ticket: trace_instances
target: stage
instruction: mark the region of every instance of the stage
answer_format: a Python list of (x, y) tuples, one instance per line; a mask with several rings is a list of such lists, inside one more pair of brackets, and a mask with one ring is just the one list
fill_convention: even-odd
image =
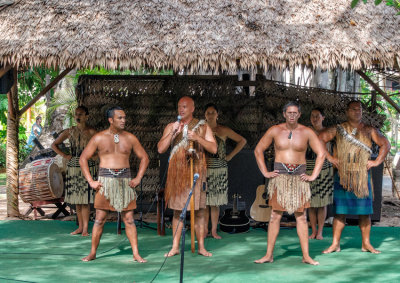
[[(275, 249), (274, 264), (256, 264), (252, 261), (263, 256), (266, 250), (266, 232), (261, 229), (253, 229), (244, 234), (228, 234), (221, 232), (222, 240), (206, 238), (206, 248), (213, 253), (213, 257), (206, 258), (190, 252), (190, 232), (186, 237), (186, 244), (184, 278), (184, 282), (353, 282), (400, 282), (400, 227), (372, 227), (371, 238), (372, 244), (383, 253), (378, 255), (360, 252), (360, 232), (357, 226), (347, 226), (342, 237), (342, 252), (324, 255), (320, 252), (331, 243), (331, 228), (324, 228), (324, 240), (310, 240), (310, 255), (320, 262), (320, 266), (312, 266), (301, 263), (301, 252), (295, 229), (281, 229)], [(73, 236), (68, 234), (77, 227), (73, 221), (0, 221), (0, 282), (151, 282), (164, 262), (163, 254), (169, 250), (171, 245), (171, 230), (167, 229), (167, 236), (163, 237), (158, 236), (155, 231), (147, 228), (138, 228), (139, 248), (141, 256), (147, 259), (148, 263), (139, 264), (133, 261), (131, 248), (125, 234), (116, 235), (116, 223), (106, 223), (96, 260), (86, 263), (79, 260), (90, 252), (91, 237)], [(179, 282), (180, 255), (167, 259), (154, 282)]]

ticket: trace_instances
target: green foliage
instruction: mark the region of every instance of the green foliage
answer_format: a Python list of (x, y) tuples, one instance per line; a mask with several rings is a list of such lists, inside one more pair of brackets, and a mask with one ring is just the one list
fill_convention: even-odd
[[(22, 108), (24, 106), (44, 88), (46, 84), (46, 75), (48, 75), (51, 81), (58, 75), (59, 71), (58, 70), (43, 68), (45, 67), (35, 67), (18, 73), (18, 92), (19, 108)], [(7, 125), (8, 99), (6, 94), (0, 94), (0, 129), (5, 130)], [(39, 101), (32, 108), (33, 113), (32, 118), (34, 119), (37, 114), (37, 108), (40, 108), (44, 103), (43, 101)], [(32, 121), (26, 121), (25, 115), (24, 117), (21, 117), (20, 124), (27, 124)], [(3, 133), (0, 133), (0, 138), (3, 139)], [(51, 94), (53, 94), (54, 90), (51, 90)]]
[(6, 166), (6, 145), (5, 143), (1, 143), (0, 146), (0, 168), (5, 168)]
[(68, 89), (63, 93), (58, 95), (52, 98), (49, 108), (47, 110), (47, 119), (50, 120), (50, 117), (53, 115), (54, 111), (60, 107), (64, 107), (65, 106), (68, 108), (65, 120), (68, 127), (73, 125), (74, 117), (74, 112), (77, 106), (76, 96), (75, 91), (74, 89)]
[[(43, 67), (34, 67), (18, 74), (18, 83), (19, 105), (21, 109), (24, 106), (34, 97), (39, 94), (46, 85), (46, 76), (49, 75), (50, 81), (57, 77), (59, 73), (59, 70), (45, 68)], [(51, 96), (54, 94), (54, 90), (50, 90)]]
[(0, 173), (0, 186), (5, 186), (6, 184), (6, 174), (4, 173)]
[(18, 158), (19, 162), (23, 162), (29, 155), (32, 149), (30, 148), (26, 148), (26, 138), (24, 139), (19, 138), (19, 149)]
[[(397, 15), (400, 15), (400, 0), (385, 0), (385, 4), (388, 6), (395, 8), (398, 12), (397, 11)], [(359, 0), (352, 0), (351, 4), (351, 8), (355, 8), (359, 2)], [(382, 3), (384, 1), (382, 0), (374, 0), (374, 3), (376, 6)], [(362, 0), (363, 3), (366, 4), (368, 0)]]
[(1, 125), (5, 125), (7, 124), (7, 120), (6, 116), (8, 109), (8, 102), (7, 95), (5, 94), (0, 94), (0, 121)]
[[(383, 126), (381, 130), (384, 133), (389, 133), (392, 129), (391, 119), (397, 115), (397, 110), (389, 103), (385, 100), (377, 100), (377, 111), (378, 113), (386, 116)], [(397, 105), (400, 105), (400, 91), (385, 91)], [(393, 136), (388, 138), (392, 146), (391, 154), (395, 154), (396, 149), (400, 149), (400, 141), (396, 141)], [(361, 93), (369, 93), (371, 92), (369, 84), (365, 80), (361, 78), (360, 81)], [(371, 94), (365, 95), (361, 95), (361, 100), (366, 106), (370, 106), (372, 101), (371, 100)], [(371, 72), (366, 72), (367, 76), (376, 81), (375, 74)]]
[[(27, 137), (25, 133), (26, 129), (26, 128), (20, 125), (19, 128), (19, 137), (18, 135), (19, 143), (19, 154), (18, 158), (20, 163), (21, 162), (25, 160), (25, 159), (29, 154), (31, 150), (25, 148)], [(1, 130), (0, 133), (0, 168), (5, 168), (6, 166), (6, 139), (7, 131), (5, 130)]]
[(142, 69), (136, 71), (126, 70), (109, 70), (102, 67), (96, 67), (92, 69), (82, 69), (77, 71), (76, 79), (75, 84), (77, 84), (79, 76), (84, 75), (173, 75), (173, 71), (171, 70), (166, 70), (162, 69), (160, 70), (154, 69), (150, 69), (140, 68)]

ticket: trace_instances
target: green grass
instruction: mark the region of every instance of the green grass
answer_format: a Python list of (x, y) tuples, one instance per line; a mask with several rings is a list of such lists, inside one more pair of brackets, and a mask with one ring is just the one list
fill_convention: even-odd
[(0, 186), (5, 186), (6, 184), (6, 173), (0, 173)]

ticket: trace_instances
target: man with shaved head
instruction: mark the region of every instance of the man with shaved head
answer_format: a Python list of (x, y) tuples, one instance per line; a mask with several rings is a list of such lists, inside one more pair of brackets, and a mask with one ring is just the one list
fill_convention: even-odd
[[(165, 193), (165, 198), (169, 208), (174, 211), (173, 218), (173, 244), (172, 248), (165, 256), (170, 257), (179, 254), (179, 245), (183, 223), (179, 221), (180, 215), (184, 207), (192, 185), (190, 182), (192, 173), (198, 173), (199, 177), (193, 192), (195, 215), (195, 227), (198, 244), (198, 254), (208, 257), (213, 255), (205, 249), (204, 242), (204, 225), (205, 221), (204, 217), (206, 205), (206, 166), (205, 151), (215, 154), (217, 151), (217, 145), (211, 129), (204, 120), (200, 120), (193, 118), (193, 114), (195, 107), (193, 99), (185, 95), (178, 102), (178, 113), (181, 117), (180, 121), (168, 124), (164, 130), (163, 135), (158, 144), (158, 151), (160, 154), (165, 152), (171, 147)], [(189, 156), (193, 155), (194, 165), (194, 172), (190, 171)], [(194, 154), (190, 151), (190, 144), (193, 144)]]

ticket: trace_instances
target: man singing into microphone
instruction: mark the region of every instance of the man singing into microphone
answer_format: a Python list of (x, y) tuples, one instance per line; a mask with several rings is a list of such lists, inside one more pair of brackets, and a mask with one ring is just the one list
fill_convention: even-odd
[[(217, 145), (213, 135), (212, 131), (205, 121), (193, 118), (193, 114), (195, 107), (193, 99), (189, 97), (185, 96), (178, 101), (178, 110), (181, 120), (167, 125), (158, 144), (158, 151), (160, 154), (166, 152), (170, 146), (172, 147), (169, 162), (168, 172), (165, 193), (165, 199), (170, 209), (174, 210), (173, 221), (173, 244), (172, 248), (165, 256), (171, 257), (179, 253), (179, 245), (181, 234), (182, 224), (179, 220), (181, 211), (184, 207), (192, 185), (190, 182), (192, 173), (198, 173), (199, 177), (193, 192), (195, 215), (195, 227), (198, 244), (198, 254), (208, 257), (213, 255), (204, 248), (204, 216), (206, 204), (206, 166), (205, 151), (215, 154), (217, 151)], [(189, 160), (190, 144), (193, 144), (194, 156), (194, 170), (191, 172)]]

